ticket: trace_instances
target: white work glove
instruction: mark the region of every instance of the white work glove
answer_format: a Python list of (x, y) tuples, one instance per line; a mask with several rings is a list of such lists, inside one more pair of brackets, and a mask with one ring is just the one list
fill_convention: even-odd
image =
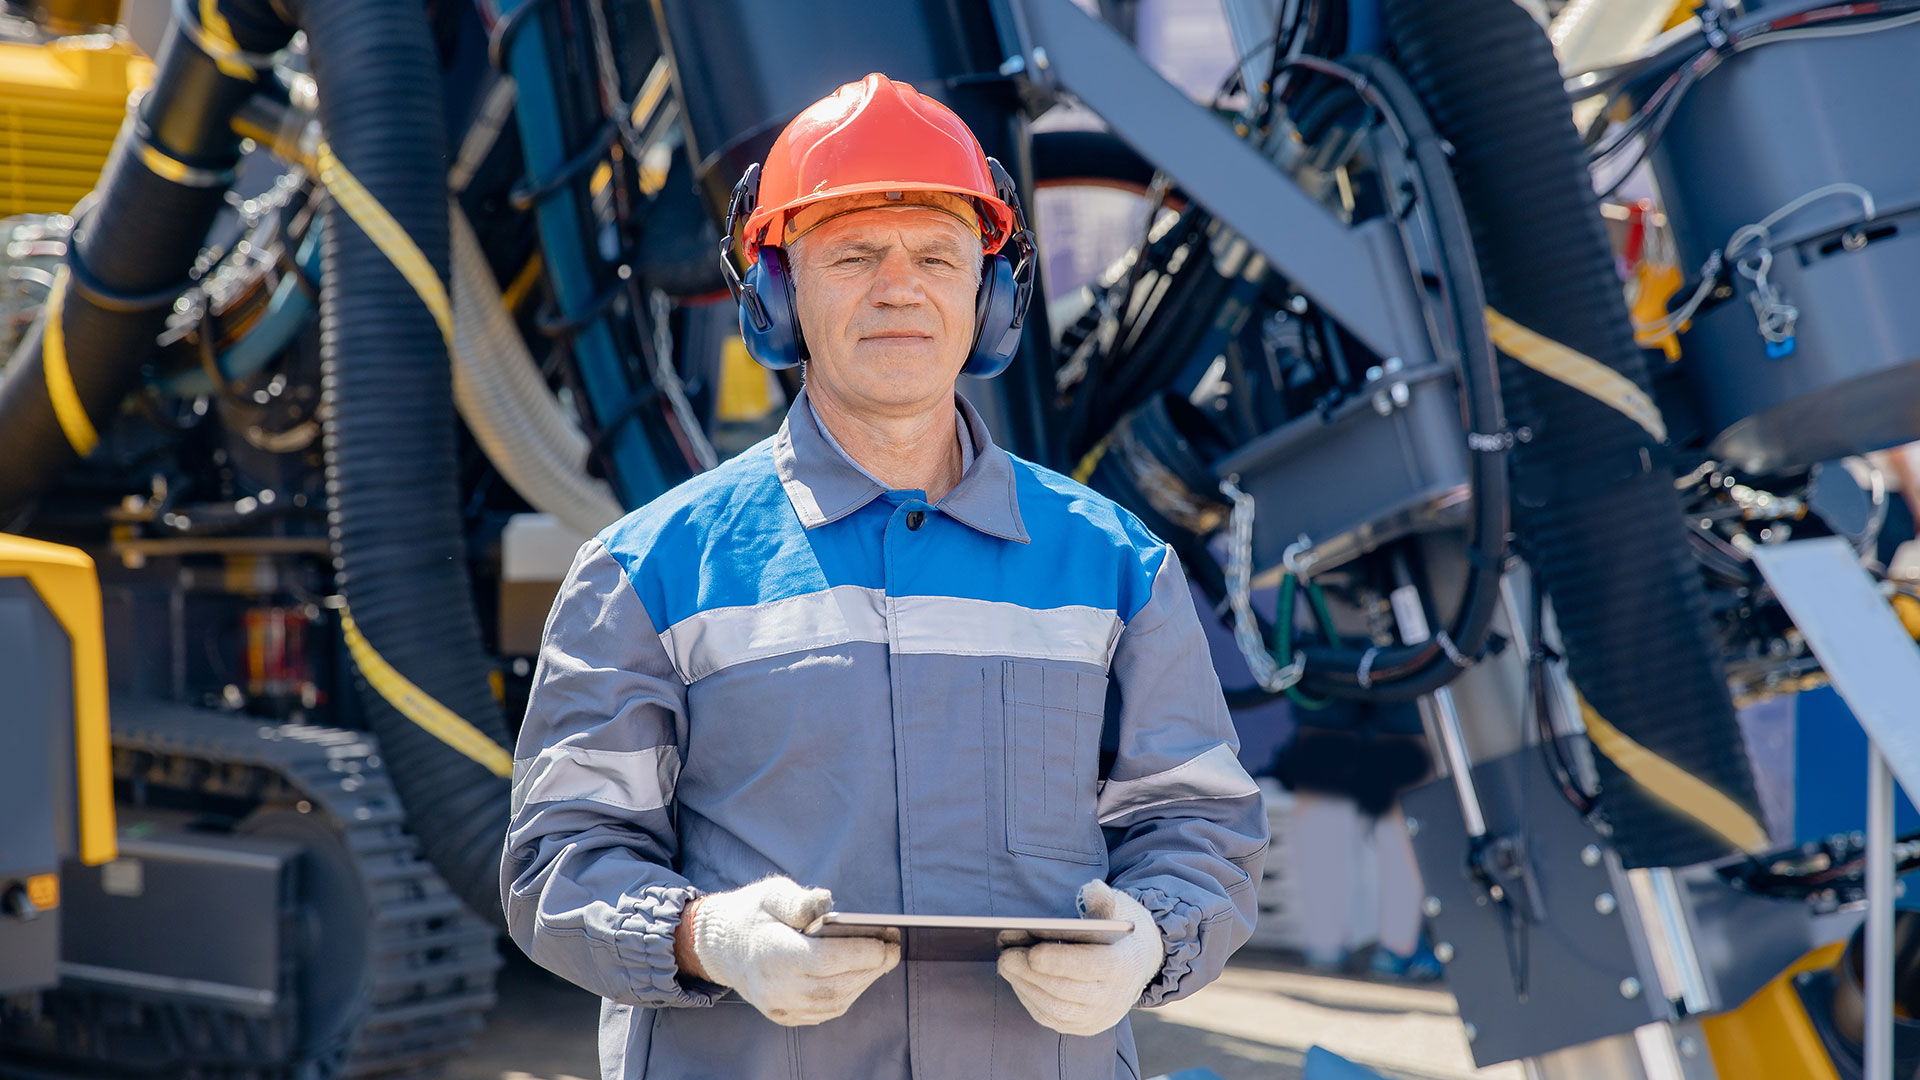
[(872, 938), (813, 938), (799, 932), (832, 908), (832, 894), (826, 889), (802, 887), (786, 876), (773, 876), (740, 888), (699, 898), (691, 933), (694, 956), (712, 981), (730, 987), (774, 1022), (787, 1026), (814, 1025), (842, 1015), (866, 988), (900, 962), (900, 945)]
[(1061, 1034), (1091, 1036), (1118, 1025), (1165, 963), (1165, 942), (1150, 913), (1134, 897), (1112, 888), (1103, 880), (1093, 880), (1080, 888), (1077, 904), (1083, 917), (1123, 919), (1135, 926), (1129, 936), (1111, 944), (1043, 942), (1028, 947), (1003, 950), (998, 959), (998, 970), (1036, 1022)]

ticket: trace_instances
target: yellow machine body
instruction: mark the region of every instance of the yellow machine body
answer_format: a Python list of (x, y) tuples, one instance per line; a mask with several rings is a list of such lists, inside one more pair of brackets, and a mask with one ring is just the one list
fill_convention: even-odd
[(1838, 1080), (1838, 1075), (1819, 1035), (1792, 983), (1803, 972), (1831, 968), (1840, 957), (1844, 941), (1814, 949), (1781, 972), (1737, 1008), (1703, 1019), (1702, 1024), (1718, 1075), (1731, 1078), (1762, 1077), (1798, 1080)]
[(66, 213), (93, 188), (126, 113), (128, 95), (150, 83), (154, 66), (133, 43), (118, 35), (97, 34), (40, 41), (0, 40), (0, 217), (29, 213)]
[(79, 857), (87, 865), (98, 865), (114, 859), (117, 853), (115, 815), (113, 800), (104, 634), (101, 595), (93, 561), (80, 550), (0, 533), (0, 578), (25, 578), (70, 639), (72, 652), (73, 738)]

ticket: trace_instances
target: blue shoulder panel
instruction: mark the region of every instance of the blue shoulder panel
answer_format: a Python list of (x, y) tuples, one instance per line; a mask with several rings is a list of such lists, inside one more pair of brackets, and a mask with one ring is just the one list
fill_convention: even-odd
[[(704, 610), (766, 603), (841, 585), (886, 587), (884, 535), (896, 502), (883, 496), (841, 519), (810, 531), (802, 526), (774, 469), (769, 438), (713, 469), (687, 481), (607, 527), (599, 537), (622, 568), (657, 628), (664, 629)], [(1016, 495), (1031, 544), (1002, 540), (960, 524), (923, 533), (912, 565), (895, 566), (895, 594), (965, 597), (1045, 608), (1079, 605), (1114, 611), (1128, 621), (1146, 604), (1167, 549), (1133, 514), (1101, 495), (1052, 470), (1012, 456)]]

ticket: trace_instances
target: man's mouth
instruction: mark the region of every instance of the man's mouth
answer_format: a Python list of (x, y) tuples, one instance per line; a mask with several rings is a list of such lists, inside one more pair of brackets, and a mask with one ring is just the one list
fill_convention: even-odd
[(862, 336), (861, 340), (925, 340), (931, 338), (931, 334), (909, 331), (887, 331)]

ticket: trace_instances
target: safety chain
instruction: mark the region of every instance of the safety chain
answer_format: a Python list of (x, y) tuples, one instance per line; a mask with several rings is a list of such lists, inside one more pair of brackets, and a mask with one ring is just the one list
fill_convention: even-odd
[(1265, 647), (1251, 605), (1252, 531), (1256, 501), (1230, 478), (1220, 481), (1219, 490), (1233, 502), (1229, 519), (1228, 580), (1229, 602), (1234, 617), (1233, 634), (1235, 642), (1256, 682), (1266, 692), (1276, 694), (1286, 691), (1299, 683), (1305, 672), (1305, 654), (1297, 654), (1285, 670), (1278, 667)]

